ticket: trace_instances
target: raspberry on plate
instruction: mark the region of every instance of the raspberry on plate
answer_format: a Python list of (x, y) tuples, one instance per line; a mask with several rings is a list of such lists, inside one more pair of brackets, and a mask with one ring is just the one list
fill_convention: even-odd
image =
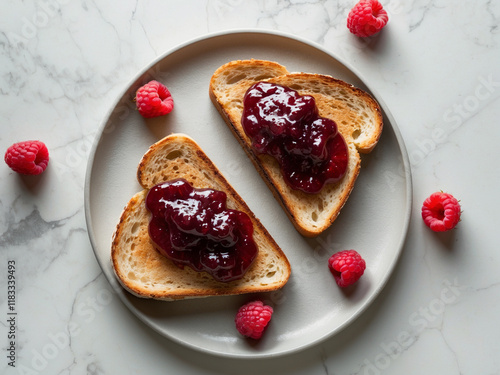
[(262, 301), (257, 300), (246, 304), (241, 307), (236, 315), (235, 322), (238, 332), (247, 337), (258, 339), (262, 336), (264, 331), (272, 317), (273, 311), (273, 307), (264, 304)]
[(424, 202), (421, 211), (424, 222), (430, 229), (436, 232), (443, 232), (454, 228), (460, 220), (461, 214), (461, 207), (458, 201), (450, 194), (442, 192), (435, 192), (428, 197)]
[(166, 86), (157, 81), (153, 80), (138, 89), (135, 98), (138, 111), (145, 118), (151, 118), (165, 115), (169, 113), (173, 110), (174, 104), (172, 96)]
[(5, 153), (4, 159), (8, 166), (17, 173), (29, 175), (37, 175), (42, 173), (47, 167), (49, 160), (49, 153), (47, 147), (43, 142), (36, 140), (30, 140), (16, 143), (10, 146)]
[(359, 253), (354, 250), (344, 250), (334, 254), (329, 258), (328, 263), (329, 268), (338, 286), (343, 288), (354, 284), (363, 274), (366, 268), (366, 263), (359, 254)]
[(347, 22), (347, 26), (351, 33), (359, 37), (368, 37), (373, 35), (380, 31), (388, 22), (388, 15), (378, 0), (361, 0), (352, 8), (348, 15)]

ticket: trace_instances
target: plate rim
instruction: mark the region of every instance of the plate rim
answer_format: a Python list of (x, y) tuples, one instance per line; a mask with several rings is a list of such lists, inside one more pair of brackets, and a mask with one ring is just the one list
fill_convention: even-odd
[[(94, 255), (106, 279), (117, 294), (122, 302), (133, 314), (137, 319), (160, 335), (184, 346), (207, 354), (229, 358), (254, 359), (274, 358), (280, 356), (288, 355), (317, 345), (338, 334), (355, 321), (378, 297), (387, 284), (401, 256), (407, 238), (412, 212), (413, 186), (410, 161), (403, 137), (391, 112), (385, 102), (364, 76), (355, 68), (343, 59), (316, 42), (307, 39), (287, 32), (267, 29), (237, 28), (204, 34), (184, 41), (167, 50), (142, 67), (123, 87), (105, 114), (96, 132), (87, 162), (84, 184), (84, 209), (87, 232)], [(384, 114), (388, 119), (400, 150), (405, 174), (406, 214), (404, 216), (404, 223), (397, 242), (398, 246), (397, 256), (393, 257), (386, 273), (369, 298), (345, 321), (334, 330), (306, 344), (277, 352), (267, 353), (238, 353), (222, 352), (199, 346), (172, 335), (168, 335), (163, 332), (150, 321), (141, 316), (140, 312), (127, 298), (118, 281), (109, 279), (104, 270), (105, 265), (97, 255), (97, 247), (90, 209), (90, 191), (91, 179), (96, 153), (107, 124), (116, 107), (130, 89), (131, 85), (136, 82), (154, 66), (170, 55), (188, 46), (207, 40), (237, 34), (255, 34), (277, 36), (292, 40), (306, 45), (324, 53), (342, 65), (363, 83), (380, 105)]]

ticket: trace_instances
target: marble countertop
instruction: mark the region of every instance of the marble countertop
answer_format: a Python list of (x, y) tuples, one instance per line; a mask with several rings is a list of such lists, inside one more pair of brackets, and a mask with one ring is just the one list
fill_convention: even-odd
[[(492, 1), (382, 1), (391, 19), (381, 34), (363, 41), (349, 34), (344, 21), (354, 1), (252, 1), (232, 0), (124, 1), (112, 3), (103, 1), (31, 0), (3, 2), (0, 6), (0, 149), (4, 152), (12, 143), (35, 138), (45, 141), (52, 157), (48, 168), (40, 177), (21, 177), (0, 163), (0, 338), (2, 374), (308, 374), (500, 374), (500, 327), (497, 323), (500, 312), (500, 257), (494, 235), (500, 204), (496, 193), (500, 178), (497, 145), (499, 137), (500, 99), (500, 5)], [(291, 355), (254, 360), (219, 357), (187, 348), (154, 332), (133, 315), (116, 296), (95, 258), (87, 232), (83, 195), (88, 158), (99, 127), (108, 110), (138, 72), (157, 57), (181, 43), (209, 34), (239, 29), (277, 30), (315, 43), (357, 69), (384, 100), (397, 123), (408, 152), (413, 182), (413, 211), (405, 245), (395, 269), (383, 291), (360, 317), (334, 337)], [(426, 229), (419, 215), (423, 199), (436, 190), (448, 191), (461, 200), (462, 220), (454, 231), (438, 234)], [(8, 275), (15, 275), (15, 315), (9, 315)]]

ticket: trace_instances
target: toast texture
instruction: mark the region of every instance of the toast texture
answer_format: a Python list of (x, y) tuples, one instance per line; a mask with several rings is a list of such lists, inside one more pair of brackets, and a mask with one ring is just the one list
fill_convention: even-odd
[[(137, 177), (140, 184), (144, 189), (132, 197), (124, 209), (112, 238), (111, 260), (114, 271), (121, 285), (132, 294), (139, 297), (163, 300), (174, 300), (224, 295), (232, 295), (272, 291), (283, 287), (288, 280), (291, 270), (288, 260), (281, 249), (242, 199), (227, 181), (194, 140), (184, 134), (172, 134), (153, 144), (144, 155), (138, 166)], [(254, 240), (258, 248), (258, 255), (241, 279), (225, 283), (217, 281), (206, 272), (197, 272), (188, 267), (180, 268), (157, 251), (149, 238), (148, 229), (150, 214), (144, 204), (149, 189), (159, 183), (176, 178), (184, 178), (196, 188), (210, 188), (226, 192), (228, 208), (240, 210), (248, 214), (254, 225)]]
[[(275, 62), (253, 59), (232, 61), (218, 68), (210, 79), (209, 95), (214, 105), (239, 142), (299, 233), (307, 237), (313, 237), (319, 235), (333, 223), (348, 199), (360, 171), (361, 161), (360, 153), (370, 153), (380, 139), (383, 127), (383, 120), (379, 105), (369, 94), (345, 82), (327, 75), (307, 73), (291, 73), (283, 66)], [(302, 95), (310, 95), (314, 97), (320, 116), (329, 118), (335, 121), (348, 146), (349, 154), (349, 162), (346, 174), (338, 183), (326, 185), (318, 194), (309, 194), (293, 189), (286, 184), (281, 173), (279, 163), (269, 155), (258, 155), (253, 151), (250, 138), (246, 135), (241, 122), (244, 96), (249, 87), (260, 81), (264, 81), (282, 85), (298, 91)]]

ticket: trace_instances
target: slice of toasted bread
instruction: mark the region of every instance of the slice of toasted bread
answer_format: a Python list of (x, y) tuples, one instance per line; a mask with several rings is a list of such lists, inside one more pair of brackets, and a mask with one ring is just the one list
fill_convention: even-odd
[[(345, 82), (326, 75), (303, 73), (290, 73), (278, 63), (259, 60), (239, 60), (227, 63), (216, 70), (210, 80), (209, 93), (211, 100), (246, 152), (297, 230), (304, 236), (311, 237), (318, 235), (330, 226), (337, 217), (352, 191), (360, 169), (360, 153), (368, 153), (372, 151), (381, 136), (383, 121), (379, 105), (369, 94)], [(244, 96), (248, 88), (258, 81), (264, 81), (286, 86), (297, 91), (302, 95), (314, 96), (320, 116), (332, 119), (337, 123), (339, 130), (345, 139), (349, 150), (349, 162), (346, 174), (338, 183), (325, 186), (318, 194), (308, 194), (291, 188), (285, 183), (277, 161), (269, 155), (258, 155), (253, 151), (250, 138), (246, 135), (241, 122)]]
[[(291, 270), (288, 260), (278, 245), (245, 203), (196, 143), (186, 135), (173, 134), (152, 145), (143, 157), (139, 165), (137, 174), (139, 182), (144, 189), (132, 197), (124, 209), (113, 237), (111, 253), (112, 264), (116, 275), (123, 287), (136, 296), (164, 300), (175, 300), (179, 299), (273, 291), (284, 286), (290, 275)], [(252, 219), (254, 230), (254, 240), (258, 248), (258, 255), (250, 267), (241, 279), (225, 283), (217, 281), (208, 273), (195, 271), (188, 267), (180, 268), (167, 258), (158, 253), (151, 242), (148, 232), (150, 214), (144, 202), (150, 188), (159, 183), (177, 178), (184, 178), (196, 188), (210, 188), (226, 192), (227, 196), (227, 207), (245, 212)]]

